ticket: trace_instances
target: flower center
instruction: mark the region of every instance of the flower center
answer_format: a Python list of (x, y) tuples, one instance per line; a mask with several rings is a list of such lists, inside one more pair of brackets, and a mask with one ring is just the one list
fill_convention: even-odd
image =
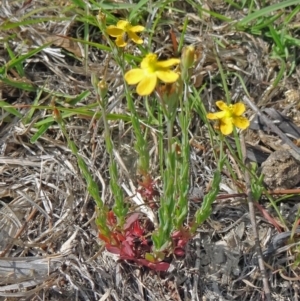
[(229, 105), (227, 111), (226, 109), (225, 118), (232, 118), (234, 114), (233, 112), (233, 108), (232, 105)]
[(147, 67), (146, 69), (148, 73), (155, 73), (157, 70), (158, 69), (157, 66), (156, 61), (157, 63), (157, 56), (155, 54), (151, 54), (147, 56), (148, 62)]

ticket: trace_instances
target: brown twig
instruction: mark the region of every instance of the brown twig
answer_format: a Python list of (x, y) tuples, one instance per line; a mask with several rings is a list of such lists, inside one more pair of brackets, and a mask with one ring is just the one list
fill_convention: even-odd
[[(255, 213), (253, 197), (251, 189), (251, 186), (250, 175), (247, 168), (245, 168), (245, 177), (246, 191), (248, 202), (250, 219), (251, 221), (256, 247), (258, 262), (260, 270), (262, 277), (263, 284), (265, 296), (267, 301), (272, 301), (271, 297), (270, 288), (267, 276), (266, 275), (266, 271), (262, 255), (262, 251), (260, 245), (258, 232), (256, 224)], [(244, 160), (245, 167), (247, 165), (248, 165), (246, 154), (246, 146), (245, 142), (244, 137), (245, 136), (241, 135), (241, 143), (242, 153)]]

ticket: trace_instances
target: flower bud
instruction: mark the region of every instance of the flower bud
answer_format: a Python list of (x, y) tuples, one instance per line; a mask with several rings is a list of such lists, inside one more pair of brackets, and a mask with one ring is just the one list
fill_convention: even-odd
[(102, 101), (105, 97), (106, 97), (108, 89), (108, 87), (106, 82), (103, 78), (98, 84), (98, 90)]
[(185, 47), (184, 46), (181, 58), (182, 65), (183, 69), (187, 70), (188, 69), (192, 67), (194, 63), (195, 57), (195, 50), (194, 46), (190, 45)]
[(181, 77), (184, 82), (187, 81), (189, 81), (191, 75), (191, 71), (189, 69), (193, 66), (195, 59), (195, 50), (194, 46), (190, 45), (183, 48), (181, 59), (181, 71), (182, 69)]

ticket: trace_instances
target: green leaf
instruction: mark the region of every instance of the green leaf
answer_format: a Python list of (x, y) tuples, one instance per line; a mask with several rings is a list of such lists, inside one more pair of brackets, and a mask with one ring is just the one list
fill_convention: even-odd
[(201, 207), (196, 211), (195, 218), (195, 222), (191, 230), (191, 232), (195, 232), (198, 226), (202, 224), (210, 215), (212, 210), (212, 204), (215, 200), (219, 192), (219, 188), (221, 180), (221, 174), (219, 170), (218, 170), (216, 171), (215, 171), (211, 190), (209, 192), (204, 198)]
[(128, 19), (130, 22), (135, 18), (137, 13), (144, 5), (148, 3), (148, 0), (141, 0), (138, 4), (134, 5), (134, 7), (132, 8), (129, 16)]
[(25, 81), (19, 80), (12, 80), (6, 77), (1, 78), (1, 73), (0, 76), (1, 81), (9, 86), (17, 88), (21, 90), (27, 91), (34, 92), (36, 91), (37, 87), (30, 83)]
[(75, 105), (79, 102), (80, 102), (90, 95), (91, 93), (91, 92), (87, 90), (85, 91), (84, 91), (79, 95), (72, 99), (71, 101), (66, 101), (69, 102), (67, 103), (71, 105)]
[[(21, 63), (20, 63), (16, 65), (16, 69), (20, 77), (24, 77), (25, 75), (25, 73), (23, 67)], [(6, 43), (5, 46), (11, 59), (11, 60), (16, 59), (16, 57), (12, 50), (10, 48), (8, 43)]]
[(24, 124), (26, 124), (30, 123), (31, 119), (34, 114), (34, 113), (37, 109), (36, 106), (37, 106), (40, 99), (42, 95), (43, 91), (41, 88), (37, 93), (37, 94), (33, 102), (33, 105), (23, 118), (23, 120), (22, 120)]
[(256, 20), (260, 17), (265, 16), (277, 10), (280, 10), (286, 7), (299, 4), (299, 0), (287, 0), (289, 1), (285, 1), (277, 3), (273, 5), (268, 6), (255, 12), (251, 14), (250, 14), (239, 22), (238, 21), (237, 26), (244, 26), (248, 24), (250, 22), (254, 20)]
[(13, 29), (18, 27), (23, 26), (41, 23), (47, 22), (62, 21), (69, 21), (69, 17), (57, 17), (51, 16), (53, 17), (36, 18), (24, 20), (20, 22), (11, 22), (10, 20), (6, 20), (0, 27), (0, 31), (3, 30), (8, 30)]
[[(25, 54), (13, 59), (6, 64), (1, 68), (0, 69), (0, 75), (3, 75), (7, 73), (7, 71), (15, 67), (21, 63), (22, 63), (27, 59), (33, 56), (49, 46), (52, 43), (50, 42), (30, 51), (26, 54)], [(4, 79), (0, 77), (2, 80)]]
[(20, 118), (24, 117), (23, 116), (22, 114), (11, 105), (10, 104), (5, 102), (6, 101), (0, 101), (0, 107), (4, 110)]
[(270, 25), (269, 28), (271, 36), (274, 41), (276, 45), (279, 49), (279, 53), (278, 54), (280, 55), (284, 53), (284, 47), (283, 45), (280, 37), (276, 30), (274, 29), (273, 25)]
[(42, 136), (53, 123), (54, 122), (50, 122), (50, 123), (45, 124), (41, 126), (35, 134), (31, 137), (30, 142), (33, 144)]

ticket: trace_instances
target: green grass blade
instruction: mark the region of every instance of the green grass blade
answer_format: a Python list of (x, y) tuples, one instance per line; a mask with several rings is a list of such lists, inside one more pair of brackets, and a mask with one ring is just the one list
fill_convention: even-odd
[(143, 6), (149, 2), (148, 0), (142, 0), (132, 8), (128, 18), (130, 22), (135, 18), (136, 18), (137, 12), (140, 11), (140, 10)]
[(0, 101), (0, 108), (1, 108), (7, 112), (8, 112), (13, 115), (17, 117), (22, 118), (23, 116), (22, 114), (8, 103), (7, 103), (4, 101)]
[(17, 88), (23, 91), (35, 92), (37, 88), (32, 84), (27, 82), (21, 81), (23, 80), (17, 81), (18, 80), (13, 80), (7, 77), (2, 77), (0, 73), (0, 78), (3, 83), (9, 86)]
[(20, 27), (21, 26), (31, 25), (45, 22), (64, 21), (69, 21), (69, 18), (67, 17), (55, 17), (51, 16), (53, 17), (47, 17), (34, 19), (30, 19), (24, 20), (20, 22), (16, 22), (6, 21), (0, 26), (0, 30), (9, 30)]
[[(21, 63), (17, 63), (19, 64), (16, 64), (16, 69), (20, 77), (24, 77), (25, 73), (23, 67)], [(17, 59), (16, 58), (16, 57), (12, 50), (10, 48), (8, 43), (6, 43), (6, 50), (7, 50), (11, 60)]]
[(279, 54), (284, 53), (284, 45), (283, 45), (279, 35), (272, 25), (270, 25), (269, 28), (270, 33), (272, 38), (279, 50)]
[(284, 1), (276, 4), (265, 7), (249, 15), (236, 24), (238, 25), (236, 26), (244, 26), (248, 24), (250, 22), (259, 18), (260, 17), (265, 16), (277, 10), (280, 10), (285, 8), (286, 7), (299, 4), (299, 0), (287, 0), (289, 1)]
[[(0, 75), (6, 74), (7, 71), (15, 67), (26, 60), (27, 59), (33, 56), (49, 46), (52, 43), (47, 43), (37, 48), (30, 51), (26, 54), (20, 56), (10, 61), (1, 68), (0, 69)], [(2, 79), (1, 76), (0, 78)]]
[(91, 92), (87, 90), (85, 91), (84, 91), (79, 95), (75, 97), (75, 98), (70, 101), (66, 101), (69, 102), (67, 103), (74, 106), (78, 103), (82, 101), (90, 95), (91, 93)]
[(53, 123), (55, 121), (51, 122), (47, 124), (42, 125), (35, 134), (31, 137), (30, 142), (33, 144), (44, 134)]
[(28, 112), (24, 117), (23, 119), (23, 123), (26, 124), (30, 123), (31, 120), (33, 115), (36, 110), (36, 106), (37, 106), (39, 101), (41, 97), (43, 92), (42, 89), (40, 89), (37, 94), (33, 102), (33, 105)]

